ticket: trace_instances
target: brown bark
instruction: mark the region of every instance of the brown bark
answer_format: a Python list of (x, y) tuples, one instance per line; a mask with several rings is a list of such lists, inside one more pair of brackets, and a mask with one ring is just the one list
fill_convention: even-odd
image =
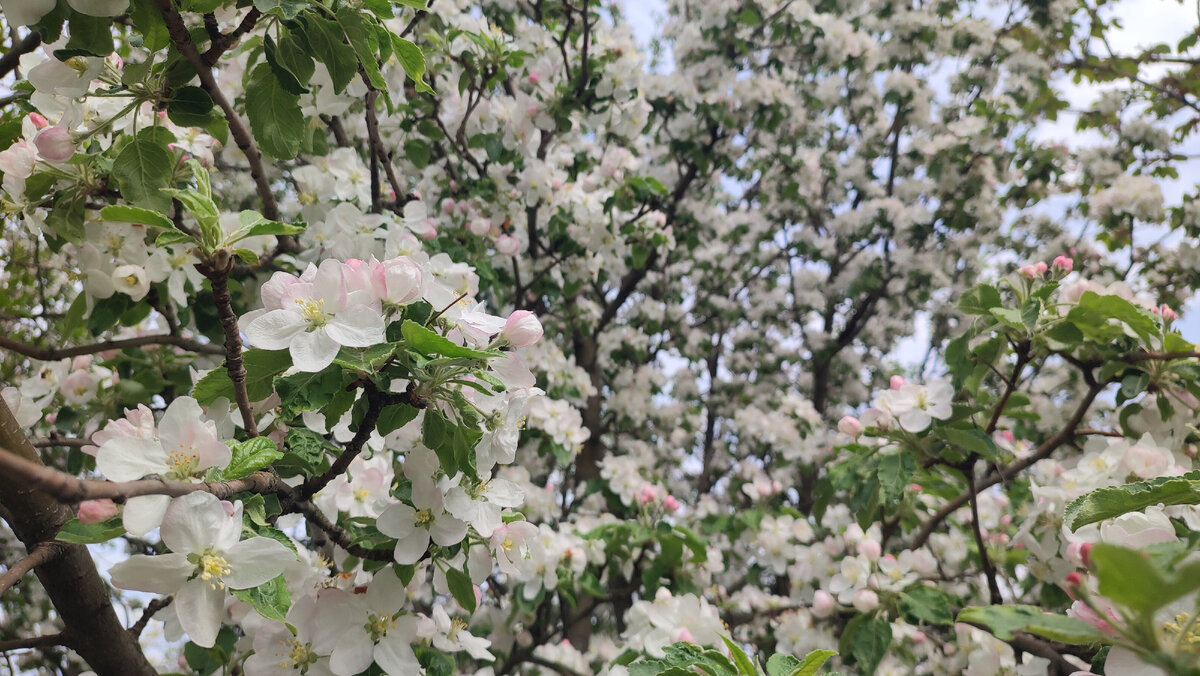
[[(60, 527), (72, 517), (70, 510), (50, 496), (30, 487), (20, 480), (6, 474), (0, 476), (0, 503), (11, 516), (10, 527), (31, 553), (42, 543), (53, 543), (54, 548), (61, 548), (61, 554), (34, 569), (64, 625), (61, 643), (76, 651), (99, 676), (151, 676), (156, 673), (144, 656), (137, 641), (121, 624), (111, 604), (109, 592), (85, 546), (54, 542)], [(7, 405), (0, 400), (0, 447), (23, 459), (40, 464), (40, 457), (16, 421)]]

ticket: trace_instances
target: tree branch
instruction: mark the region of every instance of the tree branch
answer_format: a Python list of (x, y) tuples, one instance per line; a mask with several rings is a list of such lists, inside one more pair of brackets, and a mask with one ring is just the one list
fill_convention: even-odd
[(42, 348), (31, 345), (0, 335), (0, 349), (5, 349), (29, 358), (45, 361), (51, 361), (113, 350), (118, 350), (130, 347), (140, 347), (156, 345), (168, 345), (203, 354), (223, 354), (224, 350), (220, 346), (208, 343), (201, 343), (195, 340), (176, 335), (162, 334), (163, 335), (140, 336), (126, 339), (110, 340), (84, 345), (66, 348)]
[(248, 161), (251, 175), (263, 206), (263, 215), (270, 220), (279, 220), (279, 210), (265, 172), (261, 153), (257, 148), (252, 136), (223, 92), (213, 76), (211, 66), (198, 51), (190, 36), (182, 17), (171, 0), (156, 0), (172, 41), (180, 52), (196, 71), (203, 88), (223, 111), (228, 124), (230, 133)]
[(0, 78), (18, 68), (20, 57), (27, 53), (31, 52), (41, 44), (41, 37), (39, 33), (35, 31), (30, 31), (21, 41), (14, 44), (12, 48), (3, 55), (0, 59)]
[(12, 565), (0, 578), (0, 595), (18, 582), (31, 570), (63, 554), (63, 547), (57, 543), (49, 542), (40, 542), (33, 547), (29, 554)]
[(127, 631), (136, 638), (142, 633), (152, 617), (159, 611), (170, 605), (173, 601), (173, 597), (168, 596), (158, 598), (153, 600), (148, 604), (139, 618)]
[(39, 491), (63, 503), (73, 503), (90, 499), (110, 499), (122, 503), (128, 498), (146, 495), (158, 495), (179, 496), (200, 491), (211, 493), (223, 500), (243, 492), (287, 494), (290, 490), (276, 475), (265, 471), (255, 472), (243, 478), (221, 482), (200, 482), (171, 481), (161, 478), (148, 478), (125, 482), (115, 482), (80, 479), (69, 474), (26, 459), (6, 448), (0, 446), (0, 469), (7, 478), (18, 480), (31, 491)]
[(977, 483), (972, 481), (966, 491), (948, 502), (931, 517), (924, 522), (914, 538), (910, 549), (917, 549), (924, 545), (934, 530), (952, 513), (966, 504), (979, 492), (1003, 480), (1007, 480), (1039, 461), (1049, 456), (1052, 452), (1075, 436), (1075, 430), (1083, 419), (1094, 400), (1107, 383), (1097, 383), (1090, 386), (1088, 391), (1064, 427), (1038, 447), (1035, 452), (1007, 467), (990, 474)]
[(205, 262), (196, 265), (197, 269), (209, 279), (212, 289), (214, 301), (225, 336), (224, 353), (226, 357), (225, 366), (233, 386), (235, 397), (247, 435), (252, 438), (259, 436), (246, 386), (246, 373), (243, 360), (242, 345), (237, 317), (232, 308), (232, 301), (228, 288), (228, 261), (224, 267)]
[(0, 652), (6, 652), (16, 650), (65, 645), (67, 640), (65, 632), (34, 637), (13, 639), (0, 641)]
[(303, 501), (295, 504), (295, 510), (304, 515), (309, 524), (323, 531), (331, 541), (352, 555), (364, 560), (383, 561), (391, 562), (394, 558), (393, 550), (367, 548), (353, 543), (346, 531), (332, 522), (314, 505), (309, 501)]

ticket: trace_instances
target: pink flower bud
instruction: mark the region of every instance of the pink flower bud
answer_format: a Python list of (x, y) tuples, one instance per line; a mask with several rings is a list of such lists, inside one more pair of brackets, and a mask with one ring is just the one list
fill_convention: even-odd
[(694, 643), (695, 639), (693, 635), (687, 627), (680, 627), (675, 633), (674, 637), (676, 642)]
[(816, 590), (810, 611), (813, 616), (822, 619), (830, 616), (833, 612), (835, 608), (835, 601), (831, 594), (824, 590)]
[(1067, 545), (1066, 554), (1067, 561), (1077, 567), (1087, 567), (1090, 560), (1090, 552), (1094, 544), (1089, 542), (1073, 542)]
[(517, 310), (510, 315), (501, 333), (501, 337), (514, 347), (526, 347), (537, 343), (543, 335), (543, 328), (537, 318), (532, 312), (525, 310)]
[(644, 484), (641, 488), (638, 496), (640, 503), (644, 505), (656, 501), (658, 496), (655, 487), (649, 484)]
[(441, 203), (441, 209), (443, 213), (448, 215), (453, 213), (456, 206), (455, 201), (451, 198), (445, 198)]
[(1056, 271), (1060, 271), (1065, 273), (1073, 271), (1073, 259), (1063, 255), (1059, 255), (1053, 259), (1052, 266)]
[(663, 508), (669, 512), (674, 512), (681, 506), (680, 502), (672, 495), (668, 495), (663, 500)]
[(916, 631), (912, 637), (912, 642), (919, 645), (923, 643), (927, 640), (927, 636), (921, 631)]
[(862, 556), (872, 563), (878, 560), (882, 553), (881, 544), (876, 540), (865, 538), (857, 543), (857, 553)]
[(420, 297), (424, 286), (423, 272), (420, 266), (410, 259), (402, 256), (372, 265), (370, 271), (371, 285), (376, 295), (385, 302), (401, 305), (413, 302)]
[(890, 389), (894, 390), (898, 390), (902, 388), (906, 383), (905, 379), (901, 376), (895, 375), (890, 378), (889, 383)]
[(28, 117), (35, 127), (36, 129), (40, 130), (49, 126), (48, 120), (42, 115), (36, 112), (31, 112)]
[(515, 256), (521, 249), (520, 241), (516, 238), (510, 235), (505, 234), (498, 237), (495, 244), (498, 253), (507, 256)]
[(842, 433), (850, 436), (853, 440), (857, 440), (863, 431), (864, 427), (858, 419), (852, 416), (845, 416), (838, 422), (838, 430)]
[(42, 158), (51, 162), (64, 162), (70, 159), (74, 155), (76, 147), (69, 131), (61, 126), (47, 127), (39, 132), (33, 141), (39, 154)]
[(532, 85), (537, 85), (540, 81), (540, 74), (536, 72), (530, 72), (527, 77), (527, 81)]
[(1165, 320), (1172, 321), (1178, 318), (1177, 314), (1169, 305), (1163, 304), (1160, 308), (1161, 315)]
[(491, 223), (485, 219), (477, 218), (469, 221), (467, 225), (468, 231), (477, 236), (485, 236), (491, 229)]
[(871, 612), (877, 608), (879, 604), (879, 600), (877, 594), (873, 591), (867, 589), (863, 589), (856, 592), (853, 598), (852, 603), (856, 610), (863, 613)]
[(100, 523), (108, 520), (117, 515), (118, 511), (117, 505), (110, 499), (95, 499), (82, 501), (78, 506), (77, 517), (81, 523), (90, 524)]
[(1077, 572), (1070, 572), (1065, 578), (1065, 590), (1072, 599), (1077, 599), (1081, 595), (1080, 593), (1083, 589), (1083, 578), (1081, 574)]

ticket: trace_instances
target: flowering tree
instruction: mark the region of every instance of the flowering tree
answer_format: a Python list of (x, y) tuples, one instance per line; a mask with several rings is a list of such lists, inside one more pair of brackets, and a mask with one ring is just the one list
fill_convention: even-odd
[[(831, 667), (858, 674), (1199, 674), (1200, 474), (1191, 472), (1200, 396), (1200, 351), (1176, 331), (1176, 312), (1200, 283), (1193, 260), (1200, 223), (1188, 192), (1169, 204), (1161, 183), (1178, 178), (1198, 118), (1196, 36), (1128, 55), (1107, 47), (1111, 23), (1099, 3), (913, 3), (673, 2), (650, 49), (637, 45), (617, 3), (511, 0), (483, 3), (409, 0), (0, 0), (10, 39), (0, 65), (7, 86), (0, 131), (5, 262), (0, 317), (5, 382), (0, 410), (1, 668), (20, 673), (493, 674), (792, 676)], [(1096, 144), (1069, 148), (1044, 132), (1069, 106), (1054, 84), (1065, 73), (1107, 86), (1074, 115)]]

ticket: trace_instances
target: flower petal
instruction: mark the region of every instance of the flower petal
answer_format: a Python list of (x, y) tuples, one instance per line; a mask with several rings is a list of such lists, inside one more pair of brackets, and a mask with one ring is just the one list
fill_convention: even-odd
[(96, 454), (97, 469), (107, 478), (113, 481), (132, 481), (150, 474), (163, 473), (166, 469), (166, 455), (158, 441), (135, 437), (123, 436), (110, 439), (100, 446)]
[(127, 532), (134, 535), (141, 536), (160, 526), (170, 503), (170, 497), (163, 495), (148, 495), (129, 498), (125, 505), (122, 516), (123, 525)]
[(162, 594), (169, 594), (178, 591), (192, 573), (194, 567), (188, 562), (185, 553), (169, 553), (154, 556), (134, 555), (116, 564), (110, 569), (109, 574), (113, 585), (122, 589)]
[(368, 347), (386, 341), (384, 320), (381, 312), (366, 305), (353, 305), (336, 314), (325, 328), (331, 338), (341, 345), (353, 347)]
[(174, 604), (181, 627), (188, 635), (191, 641), (202, 647), (209, 648), (215, 644), (215, 640), (220, 629), (224, 606), (225, 591), (196, 577), (184, 585), (175, 598)]
[(257, 347), (270, 350), (278, 350), (288, 348), (294, 339), (308, 328), (308, 323), (300, 313), (290, 309), (278, 309), (263, 314), (246, 326), (245, 332), (249, 342)]
[(243, 589), (258, 586), (281, 574), (288, 563), (294, 561), (296, 557), (286, 546), (276, 540), (265, 537), (253, 537), (236, 544), (226, 551), (225, 558), (232, 572), (222, 578), (229, 587), (235, 589)]
[(161, 534), (162, 540), (173, 552), (190, 553), (202, 553), (214, 545), (223, 526), (230, 518), (218, 499), (211, 494), (203, 492), (195, 492), (174, 499), (168, 507), (162, 521)]
[(325, 328), (319, 328), (313, 331), (296, 335), (289, 346), (289, 350), (295, 366), (298, 370), (305, 372), (318, 372), (330, 365), (339, 351), (339, 344), (329, 337)]
[(338, 676), (350, 676), (360, 673), (370, 666), (372, 659), (372, 642), (366, 631), (360, 626), (353, 626), (346, 631), (338, 641), (330, 657), (330, 670)]

